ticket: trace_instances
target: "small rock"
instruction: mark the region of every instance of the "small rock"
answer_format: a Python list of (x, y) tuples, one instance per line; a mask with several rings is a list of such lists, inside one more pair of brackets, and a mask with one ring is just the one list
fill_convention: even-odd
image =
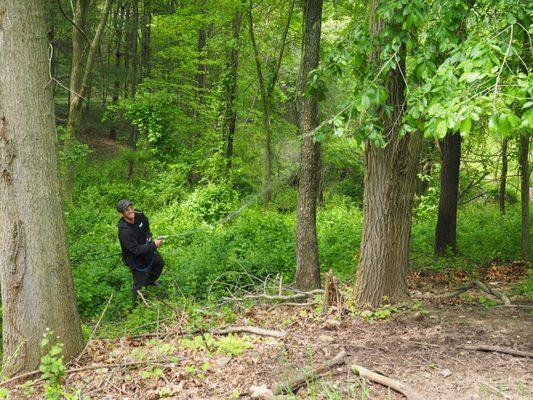
[(339, 328), (340, 324), (340, 322), (336, 320), (332, 319), (327, 319), (323, 325), (323, 329), (328, 330), (335, 330)]
[(422, 374), (424, 378), (429, 379), (431, 378), (431, 373), (427, 372), (426, 372)]
[(158, 392), (154, 391), (149, 391), (146, 398), (149, 400), (158, 400), (160, 397)]
[(266, 385), (256, 386), (252, 385), (250, 388), (250, 396), (252, 399), (269, 400), (275, 400), (275, 397), (273, 393), (270, 389), (268, 389)]
[(335, 340), (332, 336), (326, 335), (319, 335), (318, 340), (322, 342), (330, 343), (335, 341)]
[(445, 378), (446, 378), (452, 375), (452, 372), (448, 369), (444, 369), (440, 371), (439, 374)]

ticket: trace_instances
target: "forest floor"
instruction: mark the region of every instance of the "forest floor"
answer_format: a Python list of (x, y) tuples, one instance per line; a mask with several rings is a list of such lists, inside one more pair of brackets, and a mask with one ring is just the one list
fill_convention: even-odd
[[(250, 398), (250, 387), (264, 385), (269, 388), (307, 369), (332, 359), (342, 350), (346, 351), (344, 363), (329, 369), (315, 381), (308, 381), (294, 395), (276, 396), (276, 399), (404, 399), (403, 395), (357, 376), (352, 366), (356, 364), (409, 385), (425, 399), (533, 399), (533, 359), (499, 353), (468, 350), (463, 346), (480, 344), (512, 348), (531, 352), (533, 348), (533, 305), (522, 301), (522, 307), (506, 307), (498, 305), (485, 294), (474, 289), (456, 297), (442, 298), (437, 296), (472, 278), (462, 272), (412, 272), (408, 278), (414, 303), (403, 306), (391, 306), (361, 315), (333, 308), (325, 315), (318, 306), (302, 306), (267, 303), (242, 306), (233, 325), (247, 325), (285, 332), (285, 338), (238, 334), (223, 345), (219, 336), (203, 335), (184, 343), (178, 316), (172, 325), (169, 321), (160, 323), (156, 331), (148, 335), (131, 336), (113, 340), (92, 339), (79, 366), (81, 371), (68, 373), (63, 386), (72, 393), (76, 390), (93, 399), (213, 399)], [(503, 292), (515, 281), (527, 275), (526, 266), (517, 263), (509, 266), (494, 266), (485, 270), (478, 278)], [(11, 389), (11, 398), (41, 398), (43, 391), (43, 381), (38, 381), (24, 391), (20, 386)], [(518, 304), (522, 299), (511, 299)]]

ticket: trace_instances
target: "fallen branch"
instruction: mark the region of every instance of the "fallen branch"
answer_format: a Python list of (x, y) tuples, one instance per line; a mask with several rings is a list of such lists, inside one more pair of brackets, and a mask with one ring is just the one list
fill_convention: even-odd
[(324, 293), (322, 289), (316, 289), (311, 291), (307, 292), (298, 293), (293, 295), (276, 295), (258, 294), (252, 295), (252, 294), (237, 298), (237, 297), (232, 298), (224, 297), (223, 300), (230, 301), (240, 301), (248, 299), (262, 299), (276, 301), (291, 301), (301, 299), (305, 299), (316, 294)]
[(510, 348), (497, 346), (481, 345), (467, 345), (460, 347), (467, 350), (471, 350), (489, 352), (495, 352), (512, 355), (522, 357), (526, 357), (533, 358), (533, 353), (531, 352), (523, 351)]
[[(67, 369), (65, 374), (71, 374), (91, 370), (106, 368), (120, 368), (133, 366), (150, 364), (151, 363), (159, 365), (163, 365), (167, 367), (172, 367), (176, 364), (170, 359), (164, 359), (162, 360), (148, 360), (131, 362), (111, 364), (100, 364), (83, 367)], [(39, 374), (42, 371), (38, 370), (34, 370), (11, 378), (7, 380), (0, 383), (0, 388), (16, 381), (26, 379)], [(172, 364), (163, 364), (167, 362)], [(40, 380), (37, 380), (35, 383)]]
[(478, 280), (475, 280), (467, 284), (448, 293), (438, 296), (438, 298), (449, 298), (457, 296), (473, 288), (477, 288), (497, 298), (503, 305), (508, 306), (512, 306), (510, 299), (504, 294), (494, 289)]
[(232, 333), (248, 333), (261, 336), (266, 336), (278, 338), (284, 338), (287, 332), (270, 330), (257, 327), (249, 326), (230, 326), (225, 328), (215, 330), (211, 333), (214, 335), (224, 335)]
[(476, 280), (472, 282), (475, 286), (484, 291), (498, 298), (505, 306), (511, 305), (511, 301), (510, 300), (505, 294), (501, 293), (477, 280)]
[(314, 380), (320, 375), (329, 370), (335, 366), (343, 364), (345, 360), (346, 353), (343, 349), (332, 359), (309, 371), (302, 372), (302, 373), (287, 381), (275, 384), (273, 391), (274, 395), (280, 395), (285, 393), (294, 392), (301, 387)]
[(382, 375), (358, 365), (353, 365), (352, 367), (356, 373), (363, 378), (380, 384), (388, 387), (402, 394), (409, 400), (423, 400), (423, 397), (408, 385), (398, 381), (392, 379)]

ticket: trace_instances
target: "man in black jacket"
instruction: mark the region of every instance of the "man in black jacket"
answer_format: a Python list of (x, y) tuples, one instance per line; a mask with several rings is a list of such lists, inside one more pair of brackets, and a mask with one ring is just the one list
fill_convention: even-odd
[(152, 241), (152, 235), (149, 224), (148, 218), (141, 212), (134, 209), (131, 201), (125, 199), (118, 202), (116, 209), (122, 216), (118, 223), (118, 234), (122, 252), (122, 257), (123, 261), (131, 270), (133, 277), (133, 298), (134, 304), (136, 304), (138, 291), (142, 286), (158, 286), (157, 281), (164, 266), (164, 262), (157, 250), (163, 243), (163, 239), (156, 239)]

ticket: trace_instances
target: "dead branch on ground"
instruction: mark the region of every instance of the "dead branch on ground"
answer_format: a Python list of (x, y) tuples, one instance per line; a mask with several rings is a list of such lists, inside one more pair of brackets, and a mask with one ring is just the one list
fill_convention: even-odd
[(280, 383), (275, 384), (273, 391), (274, 395), (280, 395), (285, 393), (294, 392), (301, 387), (310, 382), (318, 378), (322, 374), (326, 372), (335, 366), (342, 365), (345, 360), (346, 353), (343, 349), (332, 359), (311, 370), (300, 373), (290, 380)]
[(526, 357), (533, 358), (533, 352), (523, 351), (510, 348), (506, 347), (496, 346), (492, 346), (482, 344), (478, 345), (465, 345), (460, 348), (468, 350), (480, 351), (489, 352), (495, 352), (512, 355), (520, 357)]
[(228, 327), (212, 331), (212, 335), (224, 335), (232, 333), (248, 333), (261, 336), (267, 336), (281, 339), (286, 336), (286, 332), (264, 329), (259, 327), (247, 326), (228, 326)]
[(423, 400), (423, 397), (408, 385), (401, 382), (397, 381), (375, 372), (367, 369), (361, 366), (354, 364), (352, 367), (356, 373), (363, 378), (380, 384), (388, 387), (402, 394), (409, 400)]

